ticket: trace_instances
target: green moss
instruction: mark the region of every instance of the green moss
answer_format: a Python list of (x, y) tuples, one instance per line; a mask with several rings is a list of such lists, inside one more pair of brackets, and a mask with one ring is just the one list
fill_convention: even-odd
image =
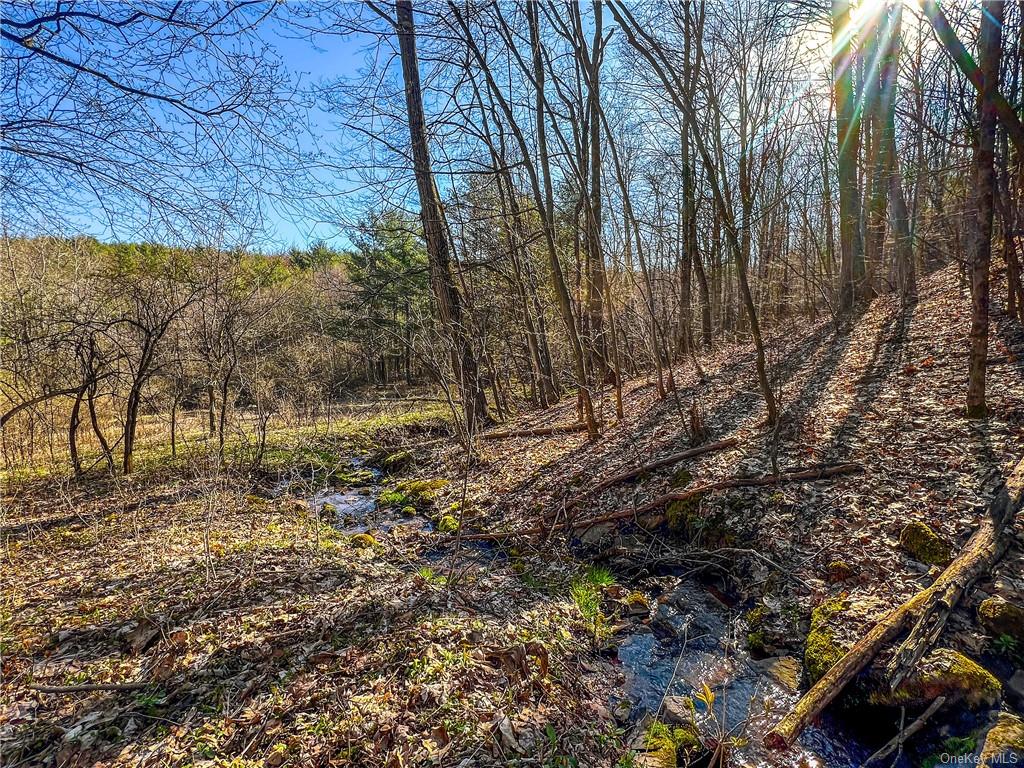
[(400, 492), (414, 505), (431, 503), (436, 499), (438, 492), (448, 484), (447, 480), (442, 478), (432, 479), (408, 480), (399, 482), (396, 486), (396, 490)]
[(674, 488), (682, 488), (692, 483), (693, 477), (690, 471), (684, 467), (679, 469), (673, 473), (670, 484)]
[(749, 630), (746, 638), (748, 651), (758, 655), (764, 654), (766, 650), (767, 642), (766, 636), (762, 629), (771, 614), (765, 606), (759, 605), (748, 611), (744, 617)]
[(771, 615), (767, 607), (763, 605), (758, 605), (747, 612), (744, 617), (747, 624), (751, 629), (757, 629), (762, 627)]
[(702, 746), (696, 728), (693, 724), (678, 726), (671, 726), (660, 721), (654, 721), (649, 726), (645, 735), (644, 744), (647, 754), (647, 765), (654, 766), (658, 768), (673, 768), (679, 764), (680, 758), (699, 750)]
[(345, 470), (339, 470), (332, 473), (329, 478), (330, 482), (337, 486), (363, 486), (370, 484), (375, 480), (374, 475), (370, 470), (357, 468)]
[(915, 521), (905, 526), (900, 535), (900, 545), (910, 555), (921, 562), (934, 565), (946, 565), (952, 560), (952, 545), (933, 531), (930, 527), (923, 523)]
[(393, 489), (382, 491), (378, 496), (378, 502), (381, 506), (422, 508), (432, 505), (437, 496), (439, 490), (445, 487), (448, 483), (444, 478), (431, 479), (405, 480), (398, 482)]
[(407, 450), (401, 450), (386, 456), (381, 463), (381, 466), (387, 471), (391, 473), (400, 472), (412, 465), (414, 458), (413, 452)]
[(367, 533), (361, 533), (351, 536), (350, 543), (357, 548), (375, 548), (379, 546), (379, 544), (373, 536)]
[(845, 653), (847, 649), (837, 638), (833, 624), (834, 618), (850, 606), (843, 597), (836, 597), (823, 602), (812, 611), (810, 629), (805, 642), (804, 665), (811, 683), (817, 682)]
[(757, 630), (748, 633), (746, 639), (747, 650), (756, 655), (763, 655), (766, 653), (767, 641), (764, 632)]
[(1024, 608), (997, 596), (985, 599), (980, 605), (978, 611), (979, 618), (983, 626), (993, 635), (998, 636), (1007, 635), (1018, 640), (1024, 640)]
[(458, 520), (453, 515), (443, 515), (438, 522), (436, 528), (438, 532), (447, 534), (457, 532), (459, 528)]
[(623, 602), (627, 613), (633, 615), (647, 616), (650, 612), (651, 606), (649, 599), (644, 593), (637, 591), (632, 591), (623, 598)]
[(872, 692), (868, 697), (868, 703), (890, 706), (927, 703), (942, 695), (970, 709), (991, 707), (999, 700), (1002, 688), (998, 680), (988, 671), (966, 656), (950, 649), (941, 648), (935, 650), (923, 659), (917, 672), (898, 686), (893, 692), (881, 691)]
[(1003, 763), (1008, 765), (1014, 762), (1008, 755), (1014, 755), (1019, 759), (1024, 753), (1024, 721), (1018, 716), (1008, 712), (1001, 712), (996, 723), (988, 732), (981, 754), (980, 764), (985, 765), (997, 765), (999, 756), (1003, 756)]
[(672, 501), (666, 508), (666, 518), (670, 529), (677, 530), (686, 530), (692, 526), (695, 520), (699, 519), (699, 512), (702, 495), (695, 495), (683, 500)]
[(387, 490), (380, 493), (377, 500), (379, 505), (387, 507), (403, 505), (408, 501), (404, 493), (397, 490)]
[(404, 516), (410, 517), (414, 516), (418, 513), (415, 507), (411, 505), (407, 505), (402, 507), (401, 511)]

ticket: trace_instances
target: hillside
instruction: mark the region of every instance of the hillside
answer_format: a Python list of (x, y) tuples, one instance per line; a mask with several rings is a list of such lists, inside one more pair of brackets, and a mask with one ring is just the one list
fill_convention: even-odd
[[(624, 389), (624, 421), (610, 424), (597, 444), (581, 432), (485, 440), (469, 468), (437, 415), (391, 412), (298, 437), (291, 463), (247, 480), (198, 465), (159, 466), (134, 478), (82, 483), (41, 479), (12, 484), (4, 500), (3, 752), (6, 765), (665, 765), (663, 751), (723, 749), (759, 765), (858, 765), (938, 690), (874, 712), (874, 733), (856, 728), (863, 702), (842, 703), (791, 752), (765, 752), (760, 737), (806, 685), (808, 673), (864, 633), (874, 620), (928, 584), (938, 571), (908, 554), (898, 541), (908, 522), (924, 522), (956, 552), (977, 524), (979, 508), (1024, 448), (1024, 328), (994, 308), (989, 374), (991, 418), (972, 422), (962, 416), (968, 307), (952, 268), (922, 279), (917, 301), (904, 309), (893, 297), (877, 298), (845, 333), (828, 321), (787, 327), (769, 341), (785, 416), (776, 435), (766, 430), (749, 347), (727, 345), (700, 359), (704, 380), (686, 363), (674, 370), (678, 392), (661, 401), (649, 379), (631, 380)], [(960, 652), (998, 677), (1004, 711), (1024, 708), (1022, 645), (977, 623), (978, 604), (988, 595), (1024, 603), (1024, 554), (1019, 532), (1011, 552), (960, 606), (939, 645)], [(565, 531), (565, 525), (636, 507), (670, 490), (772, 473), (772, 441), (780, 471), (855, 463), (859, 471), (826, 479), (713, 492), (638, 527), (631, 518)], [(964, 698), (931, 721), (900, 759), (920, 762), (955, 737), (978, 753), (998, 708)], [(735, 445), (591, 493), (600, 481), (688, 447), (690, 403), (697, 404), (708, 442), (736, 438)], [(575, 401), (501, 425), (500, 430), (526, 430), (575, 422)], [(652, 713), (679, 724), (662, 732), (650, 724)], [(826, 658), (804, 654), (820, 645), (828, 619)], [(543, 534), (497, 536), (541, 526)], [(963, 680), (941, 690), (963, 694)]]

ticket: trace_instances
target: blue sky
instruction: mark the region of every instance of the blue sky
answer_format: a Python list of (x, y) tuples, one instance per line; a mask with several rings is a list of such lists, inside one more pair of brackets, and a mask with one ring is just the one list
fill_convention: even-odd
[[(280, 29), (268, 29), (265, 40), (275, 48), (288, 67), (305, 87), (327, 81), (356, 78), (364, 66), (367, 47), (375, 42), (369, 38), (357, 35), (342, 36), (317, 34), (313, 39), (297, 37), (293, 30), (282, 34)], [(349, 242), (336, 224), (319, 222), (307, 215), (291, 216), (284, 212), (272, 209), (267, 212), (269, 230), (266, 235), (270, 245), (275, 248), (305, 247), (318, 240), (326, 240), (333, 245), (344, 247)], [(320, 109), (313, 109), (308, 114), (311, 130), (323, 149), (337, 142), (337, 116)], [(332, 178), (331, 182), (344, 188), (344, 178)], [(311, 143), (306, 141), (306, 148), (312, 148)]]

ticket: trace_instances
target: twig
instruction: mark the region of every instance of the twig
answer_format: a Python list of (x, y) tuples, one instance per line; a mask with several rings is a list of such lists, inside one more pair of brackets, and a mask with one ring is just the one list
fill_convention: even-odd
[(44, 693), (70, 693), (100, 691), (126, 691), (143, 689), (149, 685), (149, 683), (143, 682), (129, 682), (127, 683), (91, 683), (63, 686), (29, 685), (29, 689)]
[(865, 762), (865, 766), (884, 759), (898, 749), (902, 750), (902, 746), (907, 739), (922, 729), (928, 720), (938, 709), (942, 707), (946, 700), (946, 696), (938, 696), (921, 715), (908, 726), (901, 731), (880, 749), (869, 757)]

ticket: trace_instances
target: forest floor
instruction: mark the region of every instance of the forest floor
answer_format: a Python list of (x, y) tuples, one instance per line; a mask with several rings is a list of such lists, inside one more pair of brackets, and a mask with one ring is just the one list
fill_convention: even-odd
[[(275, 434), (274, 471), (245, 479), (202, 462), (149, 468), (131, 480), (96, 477), (79, 483), (38, 477), (9, 484), (3, 502), (2, 696), (0, 700), (0, 751), (4, 765), (441, 766), (511, 765), (561, 766), (653, 765), (656, 749), (636, 731), (650, 728), (650, 717), (622, 705), (630, 681), (616, 650), (640, 626), (660, 636), (674, 631), (661, 617), (664, 600), (654, 583), (694, 577), (715, 595), (751, 655), (802, 659), (812, 609), (837, 596), (860, 608), (834, 630), (840, 646), (855, 639), (880, 615), (928, 584), (937, 572), (900, 548), (899, 535), (909, 521), (923, 521), (955, 548), (966, 540), (998, 481), (1024, 450), (1024, 328), (1003, 314), (995, 290), (987, 420), (963, 417), (969, 302), (952, 269), (922, 279), (917, 301), (904, 308), (893, 296), (878, 299), (842, 334), (828, 320), (779, 329), (768, 341), (785, 417), (777, 433), (766, 431), (749, 345), (724, 346), (700, 358), (703, 381), (688, 362), (673, 370), (678, 392), (661, 400), (650, 376), (626, 382), (623, 420), (614, 424), (610, 392), (602, 397), (609, 423), (598, 443), (581, 433), (485, 440), (468, 466), (440, 411), (379, 407), (336, 428)], [(940, 643), (984, 664), (1002, 681), (1004, 709), (1024, 707), (1022, 642), (985, 631), (974, 616), (986, 594), (1024, 603), (1024, 556), (1019, 535), (1009, 554), (956, 613)], [(671, 531), (621, 523), (484, 542), (463, 540), (459, 532), (514, 532), (631, 509), (666, 492), (733, 477), (771, 474), (773, 453), (780, 470), (853, 462), (862, 471), (825, 480), (711, 492), (675, 514)], [(709, 441), (735, 437), (737, 444), (592, 493), (587, 490), (610, 476), (689, 447), (690, 404), (696, 404)], [(557, 407), (514, 420), (501, 430), (570, 424), (576, 420), (574, 397)], [(990, 713), (959, 735), (963, 753), (980, 750)], [(394, 514), (360, 520), (361, 496)], [(696, 692), (708, 699), (722, 682), (702, 678)], [(332, 509), (321, 488), (348, 489)], [(786, 755), (758, 764), (797, 765)]]

